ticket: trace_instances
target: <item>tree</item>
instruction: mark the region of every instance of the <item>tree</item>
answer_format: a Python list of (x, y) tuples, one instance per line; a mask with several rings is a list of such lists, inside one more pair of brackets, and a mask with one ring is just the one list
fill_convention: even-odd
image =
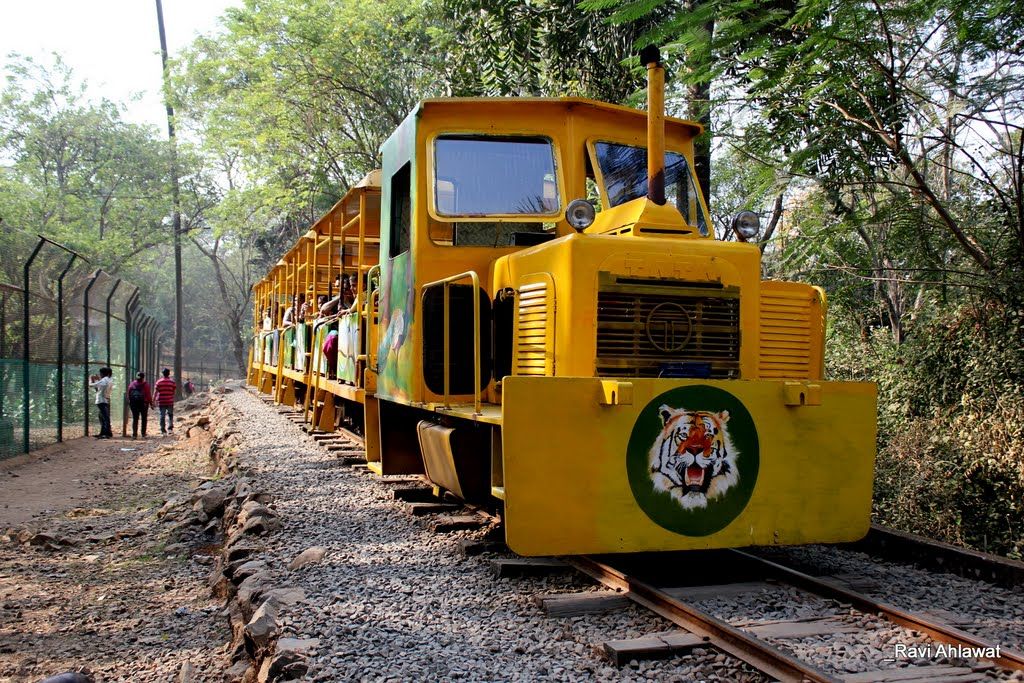
[[(980, 279), (1007, 281), (1005, 275), (1021, 273), (1024, 233), (1020, 150), (1022, 105), (1020, 31), (1024, 14), (1018, 5), (997, 0), (969, 4), (960, 0), (891, 2), (780, 1), (753, 5), (743, 0), (705, 0), (661, 23), (654, 34), (669, 40), (669, 48), (685, 55), (687, 82), (712, 82), (723, 101), (740, 101), (731, 118), (743, 152), (791, 174), (821, 182), (839, 214), (850, 213), (849, 192), (886, 193), (893, 202), (919, 203), (929, 241), (939, 240), (938, 231), (953, 239), (955, 263), (942, 264), (946, 269), (973, 269)], [(618, 15), (628, 18), (660, 9), (661, 2), (623, 2)]]
[(460, 96), (580, 96), (623, 104), (644, 87), (645, 79), (635, 57), (644, 43), (639, 42), (664, 12), (656, 11), (640, 20), (611, 24), (609, 12), (581, 10), (575, 0), (536, 1), (498, 0), (445, 0), (440, 7), (450, 29), (443, 43), (454, 62), (447, 75), (452, 94)]
[(168, 153), (152, 128), (123, 122), (120, 109), (110, 101), (89, 102), (84, 84), (76, 82), (71, 71), (57, 55), (52, 66), (41, 65), (25, 57), (8, 66), (7, 85), (0, 95), (0, 155), (11, 161), (0, 175), (0, 216), (13, 227), (50, 236), (88, 255), (94, 264), (116, 274), (137, 265), (145, 252), (166, 242), (171, 236), (162, 227), (167, 186)]
[(301, 216), (306, 226), (339, 199), (351, 184), (378, 165), (378, 147), (423, 97), (440, 93), (441, 56), (432, 49), (431, 34), (433, 28), (427, 4), (379, 0), (371, 2), (330, 2), (326, 0), (248, 0), (243, 7), (227, 10), (222, 34), (199, 38), (177, 63), (175, 83), (176, 106), (203, 139), (205, 150), (221, 158), (235, 153), (239, 177), (261, 190), (276, 212)]

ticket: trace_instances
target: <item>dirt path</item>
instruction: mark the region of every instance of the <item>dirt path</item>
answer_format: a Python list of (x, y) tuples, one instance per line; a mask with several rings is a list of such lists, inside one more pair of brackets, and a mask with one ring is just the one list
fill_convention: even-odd
[(100, 440), (89, 437), (70, 440), (26, 455), (0, 461), (0, 529), (28, 524), (34, 517), (51, 513), (61, 513), (84, 505), (101, 494), (103, 489), (123, 485), (125, 473), (133, 472), (132, 466), (145, 454), (164, 444), (173, 442), (173, 438), (160, 435), (152, 416), (150, 422), (150, 436), (146, 439), (133, 440), (126, 438)]
[(0, 683), (29, 682), (65, 671), (87, 670), (99, 681), (175, 681), (183, 666), (191, 671), (191, 681), (220, 680), (221, 663), (216, 654), (230, 638), (219, 602), (212, 598), (206, 580), (212, 558), (180, 537), (195, 537), (158, 520), (157, 513), (167, 498), (188, 493), (209, 472), (207, 453), (190, 442), (152, 435), (148, 440), (81, 438), (0, 464), (0, 557)]

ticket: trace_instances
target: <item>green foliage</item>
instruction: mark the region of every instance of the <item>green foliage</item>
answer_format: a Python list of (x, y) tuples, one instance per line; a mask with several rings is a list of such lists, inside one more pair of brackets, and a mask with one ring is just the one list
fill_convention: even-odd
[(463, 96), (579, 96), (614, 102), (624, 102), (645, 84), (644, 75), (635, 68), (640, 39), (666, 11), (653, 4), (635, 17), (611, 24), (608, 10), (582, 11), (575, 0), (444, 0), (440, 8), (451, 29), (445, 34), (439, 34), (441, 47), (450, 54), (454, 62), (449, 78), (453, 94)]
[(387, 0), (334, 2), (326, 0), (249, 0), (241, 7), (227, 10), (220, 34), (198, 38), (174, 67), (173, 89), (177, 109), (203, 140), (205, 152), (231, 167), (236, 187), (243, 185), (262, 195), (262, 206), (272, 206), (288, 224), (288, 217), (301, 217), (306, 225), (337, 201), (351, 184), (378, 165), (378, 147), (422, 97), (438, 92), (444, 64), (431, 49), (432, 21), (428, 3)]
[(58, 57), (50, 68), (25, 58), (9, 66), (6, 85), (0, 96), (0, 157), (9, 160), (9, 165), (0, 168), (0, 216), (15, 229), (49, 235), (88, 256), (94, 264), (114, 272), (137, 265), (137, 256), (169, 239), (171, 234), (161, 226), (167, 209), (169, 157), (166, 145), (152, 128), (123, 122), (120, 109), (111, 101), (87, 101), (84, 86), (75, 82), (71, 71)]
[(829, 336), (828, 371), (831, 378), (876, 381), (879, 389), (878, 455), (875, 488), (875, 519), (881, 523), (979, 549), (1021, 557), (1024, 551), (1024, 344), (1024, 307), (1017, 305), (988, 303), (947, 309), (947, 315), (924, 322), (904, 344), (897, 344), (888, 330), (877, 329), (865, 335), (849, 309), (833, 308)]

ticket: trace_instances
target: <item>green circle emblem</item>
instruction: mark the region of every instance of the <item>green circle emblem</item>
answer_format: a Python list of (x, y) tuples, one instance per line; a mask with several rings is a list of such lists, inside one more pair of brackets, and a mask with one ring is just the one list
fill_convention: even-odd
[(743, 404), (729, 392), (708, 385), (691, 385), (672, 389), (657, 396), (640, 412), (633, 427), (627, 449), (627, 473), (634, 498), (648, 517), (663, 528), (686, 536), (705, 536), (721, 530), (734, 520), (747, 505), (755, 487), (759, 466), (759, 442), (753, 418)]

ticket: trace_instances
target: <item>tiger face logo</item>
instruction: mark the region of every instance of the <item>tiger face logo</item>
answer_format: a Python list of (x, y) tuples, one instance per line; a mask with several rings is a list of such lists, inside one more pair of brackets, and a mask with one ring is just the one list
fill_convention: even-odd
[(696, 411), (662, 405), (658, 411), (664, 426), (649, 451), (650, 476), (655, 490), (668, 493), (684, 509), (706, 508), (709, 501), (722, 496), (740, 481), (736, 462), (738, 453), (731, 440), (726, 425), (729, 419), (729, 412), (724, 410), (720, 412)]

